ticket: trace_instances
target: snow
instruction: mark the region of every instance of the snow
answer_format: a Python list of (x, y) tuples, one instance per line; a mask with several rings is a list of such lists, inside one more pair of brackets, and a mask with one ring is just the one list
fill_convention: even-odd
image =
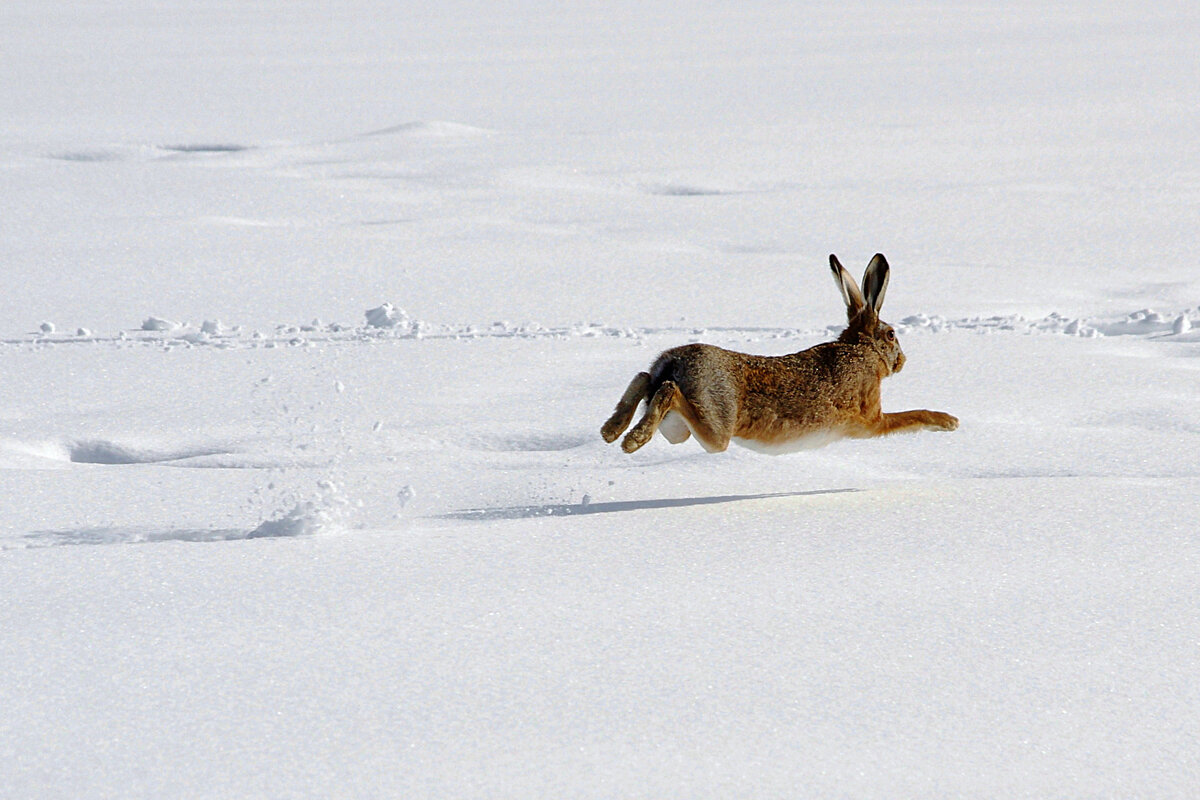
[[(696, 4), (443, 4), (424, 9), (360, 0), (334, 8), (289, 4), (16, 3), (0, 8), (0, 315), (0, 789), (2, 797), (328, 796), (335, 797), (1189, 796), (1200, 779), (1200, 458), (1200, 271), (1194, 265), (1200, 13), (1192, 4)], [(836, 443), (781, 457), (655, 440), (630, 457), (598, 433), (629, 380), (663, 349), (695, 340), (766, 355), (795, 351), (837, 335), (844, 307), (825, 266), (832, 251), (857, 275), (878, 250), (893, 264), (884, 320), (894, 322), (909, 363), (883, 385), (884, 409), (933, 408), (958, 416), (959, 431)]]
[(397, 309), (389, 303), (385, 303), (379, 307), (368, 309), (365, 313), (367, 325), (378, 328), (393, 328), (408, 322), (407, 314), (401, 309)]

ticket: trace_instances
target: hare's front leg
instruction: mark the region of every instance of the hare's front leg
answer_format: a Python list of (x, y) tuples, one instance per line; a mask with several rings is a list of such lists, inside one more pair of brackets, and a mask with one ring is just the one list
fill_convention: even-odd
[(945, 412), (920, 409), (907, 411), (882, 414), (875, 435), (883, 435), (920, 430), (951, 431), (957, 429), (959, 422), (957, 418)]

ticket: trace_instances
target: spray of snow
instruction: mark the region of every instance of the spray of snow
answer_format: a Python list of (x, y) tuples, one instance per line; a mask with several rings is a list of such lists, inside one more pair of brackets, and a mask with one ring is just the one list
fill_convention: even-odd
[(351, 505), (338, 485), (326, 479), (318, 483), (318, 492), (316, 496), (300, 500), (287, 512), (264, 521), (248, 534), (246, 538), (277, 538), (307, 536), (339, 532), (344, 529), (347, 515)]

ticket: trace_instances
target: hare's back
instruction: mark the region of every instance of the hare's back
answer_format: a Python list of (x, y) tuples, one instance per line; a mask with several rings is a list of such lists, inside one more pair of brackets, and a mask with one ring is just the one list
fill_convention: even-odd
[(673, 348), (660, 355), (651, 368), (651, 395), (666, 381), (672, 381), (701, 416), (719, 425), (734, 426), (742, 395), (747, 361), (751, 356), (711, 345), (697, 343)]
[(831, 377), (838, 369), (836, 354), (821, 345), (802, 352), (781, 356), (767, 356), (742, 353), (707, 344), (696, 343), (673, 348), (664, 352), (653, 365), (650, 372), (655, 387), (667, 379), (673, 381), (688, 395), (734, 392), (740, 401), (752, 398), (764, 403), (779, 402), (787, 406), (794, 406), (800, 396), (813, 401), (827, 393)]
[(707, 344), (695, 343), (673, 348), (662, 353), (651, 368), (650, 372), (652, 381), (656, 385), (665, 380), (672, 380), (686, 393), (690, 390), (739, 382), (749, 360), (756, 357)]

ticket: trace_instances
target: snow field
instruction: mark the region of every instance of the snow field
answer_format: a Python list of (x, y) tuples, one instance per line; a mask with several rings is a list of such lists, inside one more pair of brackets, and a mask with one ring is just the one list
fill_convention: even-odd
[[(1196, 306), (1192, 232), (1197, 182), (1196, 9), (1185, 3), (978, 7), (776, 4), (733, 10), (707, 4), (690, 16), (657, 4), (610, 4), (570, 12), (538, 5), (466, 13), (454, 2), (422, 14), (372, 2), (333, 20), (299, 11), (238, 10), (197, 7), (167, 10), (133, 2), (105, 17), (86, 7), (54, 13), (18, 1), (8, 5), (0, 50), (11, 85), (0, 99), (12, 114), (0, 138), (5, 270), (21, 276), (0, 299), (1, 334), (17, 335), (52, 314), (90, 330), (116, 330), (140, 312), (198, 321), (218, 312), (251, 328), (320, 315), (353, 323), (367, 306), (395, 297), (415, 318), (445, 321), (536, 320), (551, 327), (594, 318), (618, 325), (676, 324), (793, 326), (826, 313), (827, 279), (816, 267), (834, 249), (851, 265), (881, 250), (906, 274), (893, 283), (892, 303), (953, 317), (1015, 312), (1035, 317), (1054, 311), (1112, 315), (1139, 308)], [(91, 56), (98, 41), (122, 42), (139, 54), (118, 69), (100, 69)]]
[[(1200, 271), (1195, 269), (1200, 21), (1195, 3), (696, 3), (506, 3), (188, 4), (6, 1), (0, 11), (0, 525), (0, 797), (1191, 797), (1200, 781), (1198, 526), (1200, 487)], [(957, 414), (959, 431), (852, 443), (772, 459), (738, 448), (717, 456), (657, 439), (630, 458), (597, 434), (629, 378), (664, 348), (695, 340), (777, 354), (825, 340), (843, 319), (825, 264), (832, 251), (856, 274), (880, 250), (894, 267), (883, 317), (897, 326), (909, 365), (883, 385), (885, 410), (926, 407)]]
[[(1195, 772), (1195, 731), (1185, 710), (1197, 702), (1191, 670), (1197, 553), (1193, 526), (1171, 524), (1198, 488), (1196, 481), (1022, 480), (952, 481), (933, 490), (909, 483), (865, 491), (552, 519), (530, 518), (400, 534), (395, 531), (202, 545), (82, 548), (30, 549), (2, 562), (7, 590), (38, 604), (6, 604), (7, 695), (10, 789), (27, 795), (49, 780), (99, 796), (183, 794), (200, 785), (206, 792), (266, 795), (282, 784), (334, 795), (540, 793), (590, 792), (622, 795), (790, 793), (799, 787), (816, 794), (1180, 794)], [(87, 744), (65, 759), (60, 730)], [(981, 528), (979, 515), (1008, 522)]]

